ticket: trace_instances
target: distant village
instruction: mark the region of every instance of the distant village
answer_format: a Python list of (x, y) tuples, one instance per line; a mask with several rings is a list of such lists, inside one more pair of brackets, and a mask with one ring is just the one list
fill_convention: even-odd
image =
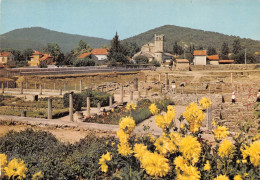
[[(165, 37), (163, 34), (159, 35), (155, 34), (153, 41), (148, 43), (144, 45), (131, 57), (127, 57), (127, 61), (126, 64), (141, 64), (136, 60), (142, 58), (147, 60), (140, 63), (145, 64), (152, 64), (150, 62), (156, 62), (158, 66), (168, 67), (173, 70), (183, 70), (189, 71), (190, 65), (201, 66), (216, 66), (222, 64), (233, 64), (235, 60), (229, 59), (221, 59), (219, 54), (208, 55), (207, 50), (193, 50), (192, 55), (192, 59), (185, 58), (185, 54), (183, 58), (179, 58), (179, 56), (165, 51)], [(76, 59), (81, 61), (81, 65), (78, 66), (91, 66), (95, 65), (98, 66), (102, 65), (103, 66), (107, 65), (108, 56), (110, 55), (111, 49), (109, 48), (95, 48), (88, 52), (84, 52), (77, 55)], [(23, 68), (41, 67), (50, 68), (54, 68), (58, 67), (57, 62), (54, 61), (55, 57), (50, 53), (45, 53), (35, 50), (29, 58), (28, 64)], [(16, 67), (15, 63), (16, 61), (14, 54), (11, 52), (0, 52), (0, 68), (9, 68)], [(84, 64), (84, 61), (88, 61), (90, 60), (94, 63)], [(155, 65), (154, 63), (151, 65)]]

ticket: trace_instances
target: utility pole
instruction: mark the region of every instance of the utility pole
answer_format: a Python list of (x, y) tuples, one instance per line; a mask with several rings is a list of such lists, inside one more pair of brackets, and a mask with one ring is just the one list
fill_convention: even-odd
[(245, 49), (245, 65), (246, 63), (246, 47)]

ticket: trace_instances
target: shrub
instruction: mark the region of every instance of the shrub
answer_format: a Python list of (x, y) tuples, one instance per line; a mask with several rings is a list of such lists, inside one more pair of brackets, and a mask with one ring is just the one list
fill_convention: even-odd
[(78, 59), (72, 64), (77, 67), (86, 66), (95, 66), (95, 60), (88, 58), (84, 58), (86, 59)]

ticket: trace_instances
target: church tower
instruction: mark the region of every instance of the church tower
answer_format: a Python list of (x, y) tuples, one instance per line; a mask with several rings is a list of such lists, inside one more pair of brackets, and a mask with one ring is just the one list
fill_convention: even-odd
[(164, 35), (163, 34), (159, 35), (157, 35), (155, 34), (154, 38), (155, 52), (155, 53), (158, 52), (164, 52)]
[(163, 61), (164, 44), (164, 36), (163, 34), (159, 35), (157, 35), (155, 34), (154, 46), (155, 48), (154, 50), (155, 54), (155, 58), (158, 62), (162, 63)]

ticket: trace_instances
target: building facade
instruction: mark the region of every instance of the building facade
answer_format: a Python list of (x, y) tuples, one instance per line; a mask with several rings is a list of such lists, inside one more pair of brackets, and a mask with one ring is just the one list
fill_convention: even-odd
[(32, 54), (31, 59), (32, 60), (28, 61), (29, 66), (36, 66), (47, 65), (51, 65), (55, 64), (53, 62), (53, 56), (52, 56), (48, 54), (43, 53), (39, 51), (36, 51)]
[(1, 52), (0, 55), (0, 64), (5, 65), (14, 65), (15, 63), (15, 56), (10, 52)]
[(194, 50), (193, 55), (194, 56), (193, 60), (193, 64), (196, 65), (205, 65), (207, 64), (206, 57), (206, 50)]

